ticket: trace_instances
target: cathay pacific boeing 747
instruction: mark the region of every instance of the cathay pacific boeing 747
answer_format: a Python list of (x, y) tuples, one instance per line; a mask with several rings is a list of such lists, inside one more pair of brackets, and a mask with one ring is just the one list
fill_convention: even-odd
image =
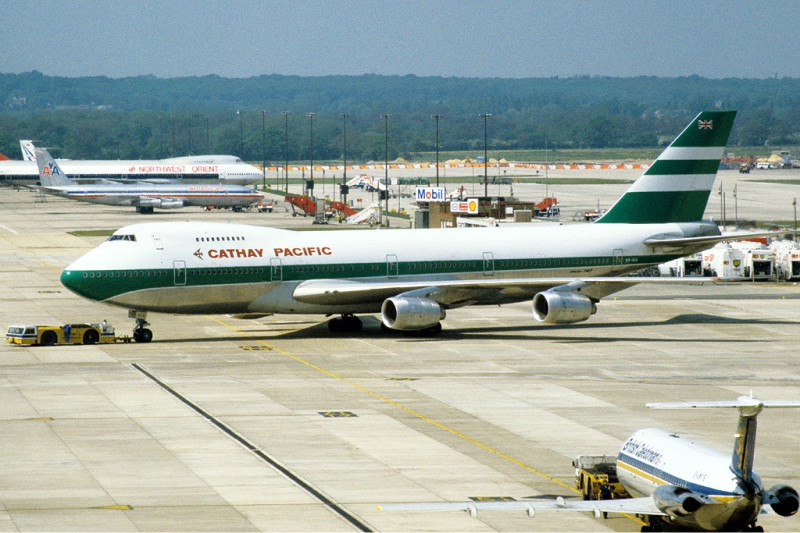
[(579, 322), (593, 315), (601, 298), (643, 281), (669, 283), (683, 280), (620, 276), (708, 248), (724, 238), (715, 224), (702, 218), (735, 115), (734, 111), (708, 111), (700, 113), (602, 218), (591, 224), (555, 225), (523, 225), (495, 228), (301, 232), (243, 225), (196, 222), (137, 224), (118, 229), (106, 242), (68, 266), (60, 276), (64, 286), (89, 299), (127, 308), (136, 316), (135, 339), (149, 342), (153, 333), (146, 328), (146, 312), (253, 314), (286, 313), (342, 315), (328, 322), (332, 331), (354, 331), (362, 328), (356, 313), (379, 313), (384, 328), (438, 334), (446, 311), (468, 305), (492, 305), (531, 300), (535, 320), (556, 325)]

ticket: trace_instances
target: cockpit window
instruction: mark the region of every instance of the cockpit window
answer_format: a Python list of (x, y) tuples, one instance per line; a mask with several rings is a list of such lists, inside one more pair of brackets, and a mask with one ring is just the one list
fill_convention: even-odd
[(130, 241), (136, 241), (136, 236), (131, 234), (114, 234), (109, 237), (108, 241), (115, 241), (119, 240)]

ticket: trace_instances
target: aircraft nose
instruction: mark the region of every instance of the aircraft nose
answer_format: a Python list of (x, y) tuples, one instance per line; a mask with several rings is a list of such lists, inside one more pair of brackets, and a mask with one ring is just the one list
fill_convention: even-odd
[(78, 292), (77, 290), (78, 286), (77, 281), (77, 273), (73, 271), (69, 270), (65, 270), (61, 272), (60, 281), (65, 287), (74, 292)]
[(85, 272), (68, 269), (63, 270), (60, 279), (61, 283), (69, 290), (83, 297), (96, 300), (97, 298), (92, 289), (91, 284), (87, 283), (86, 274)]

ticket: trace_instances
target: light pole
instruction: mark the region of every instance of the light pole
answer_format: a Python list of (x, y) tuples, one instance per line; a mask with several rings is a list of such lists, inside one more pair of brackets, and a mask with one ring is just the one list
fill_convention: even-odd
[(380, 117), (384, 119), (385, 125), (385, 174), (384, 187), (385, 209), (385, 226), (389, 228), (389, 224), (388, 215), (389, 217), (388, 204), (389, 191), (388, 184), (388, 120), (391, 115), (389, 114), (382, 114)]
[(436, 171), (436, 186), (439, 187), (439, 121), (443, 116), (439, 114), (435, 114), (431, 116), (436, 120), (436, 138), (435, 145), (436, 161), (435, 165)]
[(313, 143), (313, 119), (316, 113), (310, 112), (306, 114), (310, 119), (310, 180), (311, 192), (310, 196), (314, 197), (313, 192), (314, 181), (313, 174), (313, 158), (314, 154)]
[[(346, 129), (347, 119), (350, 115), (346, 113), (342, 113), (341, 116), (343, 120), (343, 177), (342, 188), (340, 189), (343, 203), (346, 204), (347, 202), (346, 195), (347, 197), (346, 189), (345, 189), (347, 182), (346, 172), (347, 162), (347, 144)], [(334, 181), (334, 187), (335, 185), (335, 179)]]
[(262, 165), (263, 183), (262, 188), (266, 191), (266, 170), (265, 147), (265, 117), (266, 111), (264, 110), (259, 111), (262, 115)]
[(209, 118), (206, 114), (205, 120), (206, 124), (206, 145), (207, 143), (206, 153), (209, 154), (211, 153), (210, 148), (210, 144), (209, 123)]
[(243, 113), (241, 110), (237, 110), (236, 114), (239, 116), (240, 134), (240, 156), (244, 161), (243, 144)]
[(484, 120), (484, 190), (484, 198), (488, 198), (488, 148), (487, 139), (488, 141), (487, 132), (487, 122), (489, 117), (493, 115), (486, 113), (480, 115)]
[(288, 161), (288, 119), (290, 112), (286, 111), (281, 112), (285, 119), (285, 151), (284, 149), (285, 160), (284, 177), (285, 183), (284, 192), (288, 193), (289, 180), (288, 175), (289, 166)]
[(792, 202), (794, 214), (794, 228), (793, 226), (794, 231), (793, 235), (792, 240), (797, 240), (797, 202), (796, 197), (794, 197)]
[(738, 201), (737, 188), (738, 184), (734, 184), (733, 194), (735, 206), (735, 229), (738, 229)]

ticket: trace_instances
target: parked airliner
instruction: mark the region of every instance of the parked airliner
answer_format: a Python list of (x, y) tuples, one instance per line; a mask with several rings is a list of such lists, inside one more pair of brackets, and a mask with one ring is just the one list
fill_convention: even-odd
[[(99, 182), (106, 180), (153, 183), (173, 183), (177, 182), (211, 184), (248, 185), (253, 184), (263, 179), (262, 171), (234, 156), (226, 155), (198, 155), (156, 160), (81, 160), (59, 159), (58, 161), (65, 173), (78, 182), (88, 181)], [(35, 158), (35, 149), (31, 140), (20, 140), (24, 161), (7, 160), (0, 163), (0, 184), (31, 185), (40, 180)]]
[(118, 229), (106, 242), (68, 266), (61, 275), (63, 285), (86, 298), (126, 308), (136, 314), (137, 326), (133, 335), (139, 340), (151, 340), (152, 332), (146, 329), (145, 312), (253, 314), (286, 313), (342, 315), (328, 322), (331, 331), (356, 331), (362, 327), (355, 313), (380, 313), (385, 328), (437, 334), (447, 310), (473, 304), (494, 305), (531, 299), (535, 320), (551, 324), (569, 324), (589, 319), (601, 298), (641, 282), (686, 282), (681, 278), (648, 278), (619, 276), (699, 251), (732, 236), (722, 236), (717, 225), (702, 218), (736, 111), (708, 111), (700, 113), (604, 216), (591, 224), (513, 225), (503, 228), (474, 228), (301, 232), (252, 226), (196, 222), (137, 224)]
[(46, 193), (86, 202), (109, 205), (134, 206), (139, 213), (152, 213), (154, 208), (171, 209), (187, 206), (206, 206), (240, 208), (255, 203), (264, 197), (248, 187), (236, 185), (142, 184), (126, 184), (111, 182), (84, 185), (75, 183), (63, 171), (45, 148), (35, 148), (41, 184), (40, 189)]
[(681, 529), (703, 531), (764, 531), (756, 522), (762, 507), (767, 506), (778, 515), (786, 517), (794, 515), (800, 506), (799, 494), (794, 488), (781, 484), (765, 489), (759, 477), (753, 470), (757, 417), (764, 408), (800, 408), (800, 401), (763, 401), (743, 395), (735, 401), (649, 403), (647, 407), (658, 409), (698, 409), (735, 408), (740, 411), (732, 456), (704, 446), (670, 432), (650, 428), (635, 432), (622, 446), (617, 459), (617, 474), (621, 484), (635, 498), (592, 501), (574, 501), (561, 498), (548, 501), (470, 502), (387, 504), (379, 506), (385, 510), (467, 510), (474, 516), (479, 510), (524, 511), (533, 517), (536, 511), (575, 511), (592, 512), (597, 516), (610, 512), (634, 514), (645, 518), (647, 524), (641, 531), (656, 531)]

